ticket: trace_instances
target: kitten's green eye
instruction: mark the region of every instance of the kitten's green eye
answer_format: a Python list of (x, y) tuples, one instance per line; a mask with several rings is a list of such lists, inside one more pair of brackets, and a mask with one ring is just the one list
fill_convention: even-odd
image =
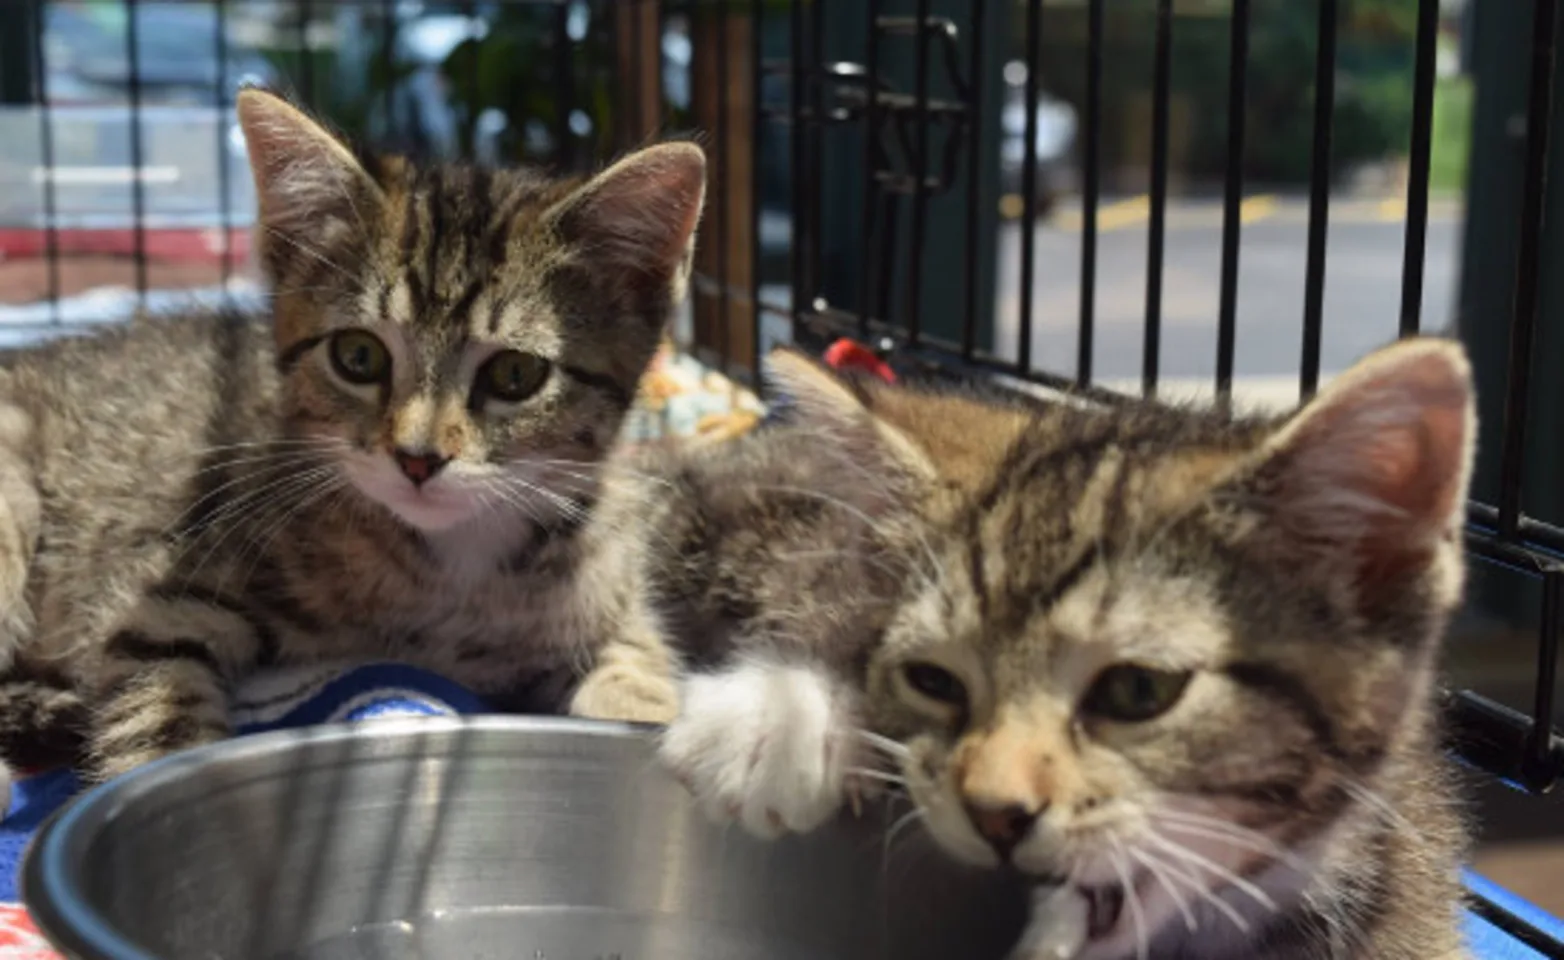
[(961, 680), (948, 670), (930, 663), (914, 662), (902, 667), (903, 676), (909, 687), (931, 700), (952, 706), (964, 708), (967, 704), (967, 690)]
[(330, 358), (334, 369), (343, 379), (351, 383), (364, 385), (382, 382), (388, 378), (392, 361), (386, 347), (378, 337), (364, 330), (351, 329), (341, 331), (333, 335), (330, 341)]
[(1110, 667), (1099, 674), (1083, 701), (1083, 708), (1097, 716), (1121, 722), (1136, 723), (1151, 720), (1172, 708), (1182, 696), (1192, 676), (1188, 671), (1166, 671), (1139, 665), (1126, 663)]
[(542, 357), (517, 351), (502, 351), (489, 359), (479, 371), (477, 383), (483, 396), (510, 403), (516, 403), (526, 400), (538, 392), (546, 382), (550, 372), (550, 363)]

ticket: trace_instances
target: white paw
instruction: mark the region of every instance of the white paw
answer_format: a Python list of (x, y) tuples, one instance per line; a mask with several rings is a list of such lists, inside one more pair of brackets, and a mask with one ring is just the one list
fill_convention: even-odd
[(787, 831), (806, 832), (822, 824), (840, 809), (847, 794), (849, 770), (859, 762), (855, 723), (847, 694), (827, 676), (810, 668), (761, 663), (748, 663), (719, 673), (693, 676), (684, 683), (682, 711), (663, 736), (661, 758), (690, 789), (707, 814), (720, 821), (738, 820), (748, 831), (767, 839)]
[(1086, 898), (1069, 885), (1050, 888), (1040, 886), (1032, 895), (1031, 913), (1027, 927), (1015, 949), (1011, 953), (1010, 960), (1073, 960), (1084, 950), (1089, 934), (1089, 905)]

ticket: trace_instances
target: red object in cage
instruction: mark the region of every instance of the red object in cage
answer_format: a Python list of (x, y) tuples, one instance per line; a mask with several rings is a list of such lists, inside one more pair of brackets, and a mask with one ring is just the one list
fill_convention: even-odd
[(896, 382), (896, 376), (892, 368), (869, 347), (848, 338), (842, 338), (831, 344), (824, 352), (823, 358), (826, 363), (834, 368), (846, 370), (861, 370), (875, 375), (888, 382)]

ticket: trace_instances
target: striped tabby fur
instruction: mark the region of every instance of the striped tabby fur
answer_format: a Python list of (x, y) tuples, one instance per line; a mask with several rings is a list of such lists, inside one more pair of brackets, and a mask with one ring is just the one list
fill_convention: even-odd
[[(598, 494), (598, 472), (684, 283), (704, 188), (704, 156), (689, 143), (648, 147), (587, 181), (556, 180), (529, 171), (417, 165), (394, 157), (360, 157), (284, 100), (256, 89), (238, 98), (260, 200), (260, 252), (273, 289), (271, 316), (197, 315), (140, 321), (96, 336), (62, 341), (9, 356), (0, 374), (0, 654), (0, 734), (13, 761), (40, 748), (39, 730), (66, 724), (86, 736), (90, 775), (103, 778), (228, 732), (224, 694), (231, 683), (262, 664), (389, 657), (425, 666), (502, 700), (531, 692), (555, 707), (602, 629), (567, 589), (579, 564), (597, 548), (579, 533)], [(647, 720), (668, 714), (666, 690), (661, 706), (599, 701), (598, 710)]]
[(711, 813), (763, 835), (813, 828), (859, 791), (890, 779), (941, 847), (973, 864), (1009, 863), (1039, 880), (1035, 921), (1016, 958), (1424, 960), (1460, 956), (1458, 869), (1463, 836), (1435, 729), (1433, 683), (1441, 634), (1462, 590), (1461, 524), (1474, 428), (1469, 370), (1458, 345), (1414, 339), (1366, 358), (1295, 416), (1267, 422), (1135, 404), (1112, 409), (841, 378), (791, 353), (776, 357), (772, 371), (794, 408), (789, 420), (669, 469), (672, 491), (640, 518), (652, 532), (640, 572), (685, 665), (681, 713), (664, 738), (662, 755)]

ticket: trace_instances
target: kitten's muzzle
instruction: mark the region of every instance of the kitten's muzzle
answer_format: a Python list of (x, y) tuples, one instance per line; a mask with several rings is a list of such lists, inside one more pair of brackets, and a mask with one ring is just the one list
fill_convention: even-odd
[(415, 486), (419, 486), (432, 479), (449, 463), (449, 459), (430, 452), (416, 453), (399, 448), (393, 452), (393, 458), (402, 472)]
[(1008, 861), (1013, 851), (1029, 834), (1038, 817), (1046, 810), (1046, 804), (1034, 810), (1021, 804), (987, 805), (969, 800), (964, 805), (968, 816), (978, 834), (995, 850), (1001, 861)]

